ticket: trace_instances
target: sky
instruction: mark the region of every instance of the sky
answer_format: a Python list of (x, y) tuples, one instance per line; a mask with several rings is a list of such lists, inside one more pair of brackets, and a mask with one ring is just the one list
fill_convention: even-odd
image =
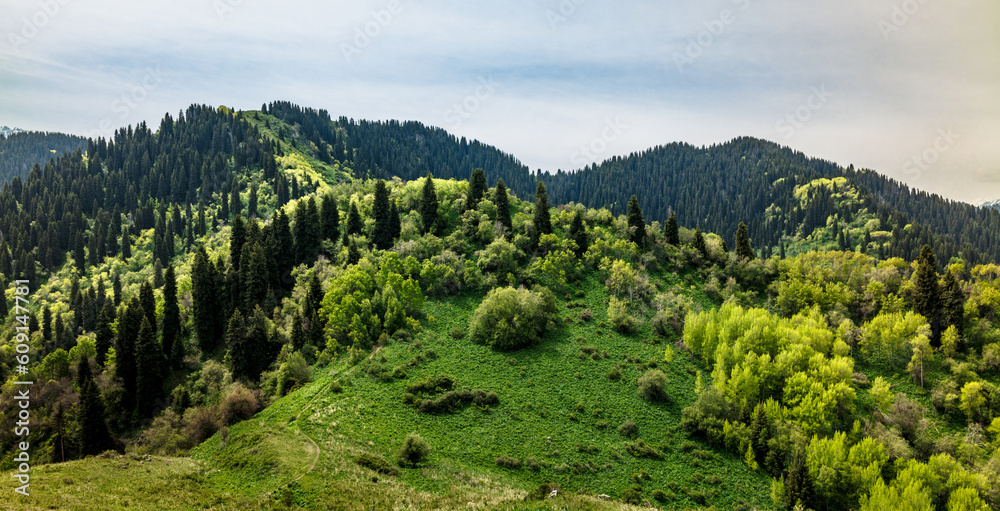
[(824, 3), (788, 0), (630, 1), (590, 0), (502, 0), (490, 2), (447, 0), (363, 0), (343, 1), (185, 0), (130, 2), (103, 0), (0, 0), (0, 125), (108, 137), (118, 127), (145, 121), (155, 128), (167, 111), (174, 115), (193, 103), (249, 110), (279, 99), (329, 111), (334, 118), (415, 120), (499, 147), (535, 170), (572, 170), (613, 157), (677, 141), (700, 145), (720, 144), (742, 135), (766, 139), (839, 164), (872, 169), (921, 189), (966, 202), (1000, 198), (1000, 3), (995, 0), (845, 0)]

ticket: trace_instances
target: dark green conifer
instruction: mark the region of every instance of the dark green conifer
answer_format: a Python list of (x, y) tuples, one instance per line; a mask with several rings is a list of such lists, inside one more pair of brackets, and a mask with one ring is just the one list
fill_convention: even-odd
[(680, 246), (679, 228), (676, 217), (676, 214), (672, 212), (665, 225), (665, 230), (664, 232), (667, 243), (676, 246)]
[(640, 207), (636, 196), (632, 194), (627, 206), (627, 219), (631, 234), (629, 239), (641, 249), (644, 249), (646, 245), (646, 226), (642, 211)]
[(373, 214), (375, 222), (372, 240), (376, 248), (386, 250), (392, 247), (393, 243), (389, 194), (385, 181), (381, 180), (376, 180), (375, 187), (373, 209)]
[(428, 172), (423, 186), (420, 204), (420, 210), (424, 234), (436, 231), (436, 223), (438, 219), (438, 200), (432, 174)]
[(473, 210), (477, 208), (478, 204), (488, 187), (485, 174), (482, 168), (477, 168), (472, 171), (469, 182), (469, 186), (468, 197), (466, 203), (466, 210)]
[(508, 191), (502, 179), (498, 179), (495, 190), (495, 202), (497, 209), (497, 220), (505, 227), (507, 236), (511, 236), (512, 230), (512, 219), (510, 209)]
[(924, 245), (921, 251), (916, 272), (916, 291), (914, 299), (914, 311), (924, 316), (931, 325), (934, 344), (938, 343), (940, 339), (940, 325), (939, 318), (941, 310), (941, 302), (938, 278), (936, 258), (932, 248), (928, 245)]
[(741, 222), (738, 227), (736, 235), (736, 254), (739, 259), (744, 260), (750, 260), (755, 259), (756, 255), (751, 245), (747, 227), (745, 223)]
[(536, 185), (536, 189), (533, 220), (534, 229), (532, 230), (531, 243), (531, 247), (537, 247), (541, 236), (547, 234), (551, 234), (552, 230), (547, 191), (543, 182), (538, 181)]
[(98, 389), (93, 377), (88, 357), (82, 357), (77, 366), (77, 381), (79, 388), (79, 399), (77, 407), (77, 422), (79, 426), (79, 443), (82, 456), (96, 455), (114, 448), (114, 441), (105, 419), (105, 408)]
[(589, 248), (589, 242), (587, 233), (582, 218), (582, 212), (577, 212), (574, 216), (570, 229), (569, 236), (577, 244), (576, 255), (578, 258), (583, 256)]
[(164, 355), (167, 359), (172, 359), (174, 348), (174, 344), (177, 340), (181, 325), (177, 292), (176, 273), (173, 265), (168, 265), (165, 273), (163, 290), (164, 302), (163, 310), (162, 343)]

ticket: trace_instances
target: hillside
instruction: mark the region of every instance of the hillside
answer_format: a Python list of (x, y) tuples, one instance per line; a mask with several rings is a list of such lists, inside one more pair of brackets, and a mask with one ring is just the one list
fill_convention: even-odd
[[(926, 509), (986, 509), (999, 503), (1000, 269), (967, 261), (942, 261), (928, 245), (909, 261), (888, 255), (899, 239), (939, 239), (917, 224), (883, 224), (877, 209), (866, 209), (866, 189), (843, 176), (808, 175), (810, 160), (797, 169), (805, 177), (775, 185), (775, 197), (804, 212), (802, 233), (784, 238), (786, 253), (760, 259), (750, 240), (772, 235), (744, 225), (728, 226), (721, 237), (684, 222), (655, 222), (636, 196), (621, 211), (562, 203), (541, 183), (525, 195), (510, 192), (486, 172), (467, 167), (462, 180), (429, 177), (370, 179), (344, 122), (308, 123), (328, 114), (291, 109), (298, 123), (267, 113), (192, 106), (175, 119), (167, 115), (155, 132), (142, 123), (8, 182), (0, 193), (0, 220), (6, 232), (0, 262), (6, 296), (0, 353), (3, 471), (17, 472), (16, 379), (30, 377), (39, 398), (31, 401), (31, 497), (0, 493), (2, 505), (20, 508), (204, 509), (214, 508), (321, 509), (463, 508), (528, 509), (728, 508), (888, 509), (911, 501)], [(24, 291), (11, 281), (29, 280), (28, 315), (15, 309)], [(27, 363), (18, 358), (17, 345), (30, 345)], [(862, 239), (871, 255), (851, 250)]]
[(59, 157), (68, 152), (72, 152), (86, 147), (86, 139), (81, 137), (56, 133), (34, 132), (28, 132), (21, 130), (11, 130), (0, 134), (0, 180), (7, 183), (15, 176), (26, 177), (33, 165), (37, 164), (44, 165), (51, 160)]

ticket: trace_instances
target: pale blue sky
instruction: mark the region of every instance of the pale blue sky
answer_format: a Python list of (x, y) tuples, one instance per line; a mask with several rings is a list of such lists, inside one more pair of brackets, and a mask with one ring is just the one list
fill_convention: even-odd
[(744, 134), (768, 139), (838, 163), (872, 168), (918, 187), (964, 201), (1000, 197), (1000, 5), (994, 0), (850, 0), (823, 3), (786, 0), (720, 0), (706, 1), (513, 0), (490, 2), (411, 0), (336, 1), (188, 0), (133, 2), (60, 0), (0, 0), (0, 125), (92, 135), (144, 120), (152, 124), (194, 102), (253, 110), (272, 100), (287, 100), (354, 118), (416, 120), (500, 147), (535, 169), (576, 169), (583, 163), (675, 141), (712, 145)]

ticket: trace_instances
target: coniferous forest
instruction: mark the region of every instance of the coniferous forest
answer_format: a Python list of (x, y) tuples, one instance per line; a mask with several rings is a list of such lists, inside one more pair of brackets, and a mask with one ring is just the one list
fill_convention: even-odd
[(945, 200), (868, 171), (817, 160), (767, 141), (743, 138), (708, 147), (671, 143), (573, 172), (536, 173), (494, 147), (416, 123), (356, 121), (277, 101), (252, 112), (196, 104), (151, 126), (126, 126), (106, 140), (22, 132), (0, 140), (0, 275), (5, 293), (0, 341), (0, 469), (15, 474), (19, 461), (17, 381), (31, 380), (31, 501), (2, 493), (3, 506), (169, 509), (240, 508), (263, 509), (628, 509), (635, 505), (671, 509), (994, 509), (1000, 497), (1000, 211)]

